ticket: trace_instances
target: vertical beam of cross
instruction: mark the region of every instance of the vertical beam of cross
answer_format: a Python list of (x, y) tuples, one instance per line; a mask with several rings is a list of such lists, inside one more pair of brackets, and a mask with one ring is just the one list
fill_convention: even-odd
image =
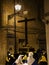
[(25, 43), (26, 41), (25, 47), (28, 43), (28, 40), (27, 31), (28, 33), (27, 28), (27, 18), (25, 18)]

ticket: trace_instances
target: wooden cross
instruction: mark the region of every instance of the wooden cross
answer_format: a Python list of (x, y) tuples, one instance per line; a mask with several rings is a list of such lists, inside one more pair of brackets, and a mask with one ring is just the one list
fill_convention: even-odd
[(26, 41), (25, 46), (28, 44), (28, 40), (27, 33), (28, 32), (27, 29), (27, 22), (30, 21), (35, 20), (35, 18), (29, 19), (25, 18), (24, 20), (17, 21), (20, 22), (25, 22), (25, 43)]

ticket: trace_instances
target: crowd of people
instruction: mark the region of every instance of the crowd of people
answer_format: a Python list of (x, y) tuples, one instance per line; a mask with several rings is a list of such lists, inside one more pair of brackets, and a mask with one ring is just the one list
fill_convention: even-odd
[(6, 65), (47, 65), (48, 64), (47, 61), (47, 54), (45, 49), (38, 49), (37, 51), (33, 50), (35, 51), (31, 50), (28, 52), (28, 53), (23, 51), (22, 53), (17, 54), (13, 55), (9, 53), (8, 54), (6, 58)]

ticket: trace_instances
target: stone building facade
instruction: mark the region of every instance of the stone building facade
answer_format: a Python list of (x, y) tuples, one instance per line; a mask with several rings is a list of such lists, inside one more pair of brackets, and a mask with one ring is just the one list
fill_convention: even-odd
[[(43, 15), (42, 11), (43, 11), (41, 4), (40, 6), (41, 8), (41, 12), (39, 8), (38, 10), (38, 7), (39, 3), (38, 5), (39, 2), (35, 0), (31, 1), (29, 0), (29, 2), (27, 2), (28, 0), (27, 1), (25, 0), (21, 2), (22, 4), (23, 2), (23, 10), (22, 8), (23, 11), (28, 10), (27, 18), (29, 19), (30, 18), (34, 18), (37, 20), (33, 21), (29, 21), (27, 24), (27, 29), (28, 27), (27, 32), (28, 30), (27, 34), (28, 38), (28, 43), (26, 47), (29, 48), (31, 47), (36, 49), (37, 50), (39, 48), (43, 48), (43, 44), (44, 46), (46, 42), (45, 39), (45, 28), (44, 23), (40, 20), (38, 19), (42, 17), (42, 13)], [(1, 52), (0, 57), (0, 61), (1, 65), (3, 65), (3, 62), (5, 65), (5, 59), (7, 52), (9, 48), (12, 48), (12, 53), (14, 53), (14, 42), (15, 44), (14, 38), (7, 38), (7, 25), (10, 27), (13, 27), (11, 28), (9, 28), (8, 32), (13, 35), (12, 36), (14, 35), (14, 30), (13, 32), (14, 28), (14, 17), (9, 20), (8, 19), (8, 15), (12, 15), (10, 14), (14, 13), (14, 1), (12, 0), (5, 0), (1, 1), (1, 5), (0, 3), (1, 7), (1, 17), (0, 22), (1, 20), (1, 25), (0, 30), (1, 28), (0, 33), (0, 50)], [(22, 23), (18, 23), (19, 20), (23, 20), (24, 18), (17, 15), (16, 18), (16, 35), (17, 47), (17, 51), (19, 51), (19, 48), (23, 48), (23, 46), (25, 43), (25, 41), (24, 41), (23, 42), (19, 40), (24, 40), (25, 39), (25, 27), (24, 22)], [(43, 2), (41, 0), (41, 3), (40, 4)], [(41, 17), (39, 16), (40, 14), (41, 16)], [(22, 16), (22, 11), (21, 14)], [(44, 47), (45, 49), (45, 46)]]

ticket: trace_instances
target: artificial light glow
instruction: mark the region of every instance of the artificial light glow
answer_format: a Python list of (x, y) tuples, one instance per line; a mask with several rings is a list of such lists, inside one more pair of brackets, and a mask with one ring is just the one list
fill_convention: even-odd
[(22, 10), (21, 9), (21, 5), (17, 4), (16, 6), (15, 4), (15, 9), (18, 11)]
[(25, 15), (28, 14), (28, 11), (23, 11), (24, 16)]

